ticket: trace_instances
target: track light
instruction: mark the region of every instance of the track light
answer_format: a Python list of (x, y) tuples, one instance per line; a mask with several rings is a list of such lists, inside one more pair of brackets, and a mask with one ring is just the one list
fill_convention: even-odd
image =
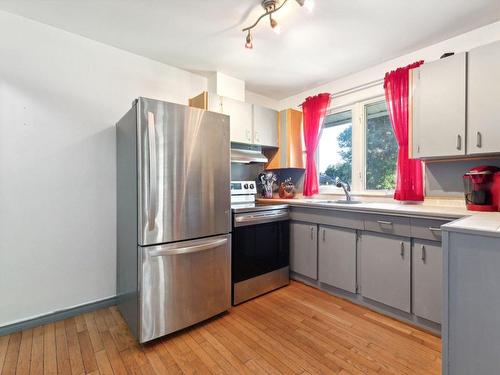
[(249, 49), (253, 49), (252, 37), (251, 34), (250, 30), (248, 30), (248, 35), (247, 33), (246, 39), (245, 48)]
[(270, 15), (270, 24), (274, 32), (278, 34), (281, 32), (281, 28), (276, 20)]
[(309, 11), (312, 11), (314, 7), (314, 1), (312, 0), (296, 0), (296, 1), (300, 6), (305, 8)]
[[(261, 4), (265, 11), (251, 26), (247, 27), (242, 30), (244, 32), (248, 32), (246, 39), (245, 47), (249, 49), (253, 49), (252, 37), (250, 31), (255, 28), (262, 18), (269, 16), (271, 28), (273, 29), (273, 31), (279, 34), (281, 29), (277, 21), (273, 17), (272, 19), (272, 14), (278, 11), (285, 5), (288, 0), (262, 0)], [(300, 6), (305, 8), (310, 11), (312, 11), (314, 4), (313, 0), (295, 0)]]

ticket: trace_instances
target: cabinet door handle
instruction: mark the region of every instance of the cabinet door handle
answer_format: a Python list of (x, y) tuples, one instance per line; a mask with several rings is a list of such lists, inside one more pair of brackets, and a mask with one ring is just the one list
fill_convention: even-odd
[(421, 248), (421, 259), (424, 264), (426, 260), (426, 249), (425, 245), (422, 245)]
[(310, 235), (312, 241), (313, 239), (313, 232), (314, 228), (312, 226), (310, 229)]
[(377, 223), (381, 224), (382, 225), (393, 225), (393, 223), (389, 221), (378, 220)]
[(323, 229), (323, 243), (325, 241), (326, 231), (326, 229)]
[(478, 130), (477, 135), (477, 141), (476, 146), (479, 148), (483, 147), (482, 146), (482, 135)]
[(404, 257), (404, 253), (405, 249), (404, 242), (401, 242), (401, 249), (400, 253), (401, 257), (405, 258)]
[(457, 150), (461, 150), (462, 140), (462, 138), (460, 134), (458, 134), (457, 137), (457, 142), (456, 146)]

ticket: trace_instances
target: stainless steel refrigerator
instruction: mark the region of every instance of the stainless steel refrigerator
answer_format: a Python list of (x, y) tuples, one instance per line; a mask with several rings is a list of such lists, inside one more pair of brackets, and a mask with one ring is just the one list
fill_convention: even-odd
[(227, 310), (231, 303), (230, 143), (228, 116), (181, 105), (143, 98), (138, 98), (116, 126), (117, 148), (117, 292), (119, 309), (139, 342), (143, 343), (199, 322)]

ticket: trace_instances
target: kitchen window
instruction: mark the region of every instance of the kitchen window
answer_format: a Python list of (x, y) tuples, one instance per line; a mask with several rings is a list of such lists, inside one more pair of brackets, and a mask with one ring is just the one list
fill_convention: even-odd
[(352, 180), (352, 114), (351, 110), (331, 114), (325, 117), (324, 123), (318, 148), (318, 160), (319, 182), (320, 186), (334, 186), (336, 176), (342, 180), (351, 184)]
[(385, 101), (382, 97), (373, 100), (360, 102), (344, 107), (330, 109), (325, 119), (318, 147), (317, 157), (320, 193), (342, 193), (342, 190), (335, 187), (334, 182), (338, 176), (342, 181), (349, 183), (354, 194), (366, 194), (391, 195), (395, 187), (395, 182), (397, 151), (397, 144), (388, 115)]

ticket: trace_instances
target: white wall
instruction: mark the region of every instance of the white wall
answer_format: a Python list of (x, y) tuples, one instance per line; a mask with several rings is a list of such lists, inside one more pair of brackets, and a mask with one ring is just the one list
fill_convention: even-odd
[(114, 124), (129, 108), (134, 97), (143, 96), (187, 104), (187, 99), (207, 89), (206, 78), (168, 66), (20, 17), (0, 11), (0, 326), (58, 310), (98, 300), (115, 295), (115, 225), (115, 141)]
[[(337, 92), (350, 89), (379, 79), (383, 79), (386, 72), (393, 70), (419, 60), (431, 61), (439, 59), (442, 54), (449, 51), (458, 53), (472, 49), (472, 48), (500, 40), (500, 22), (496, 22), (444, 41), (377, 65), (365, 70), (328, 83), (318, 87), (284, 99), (279, 101), (279, 109), (295, 108), (304, 101), (306, 97), (322, 92), (336, 93)], [(340, 107), (347, 104), (375, 96), (384, 94), (382, 85), (364, 90), (337, 98), (334, 97), (331, 104), (332, 107)]]

